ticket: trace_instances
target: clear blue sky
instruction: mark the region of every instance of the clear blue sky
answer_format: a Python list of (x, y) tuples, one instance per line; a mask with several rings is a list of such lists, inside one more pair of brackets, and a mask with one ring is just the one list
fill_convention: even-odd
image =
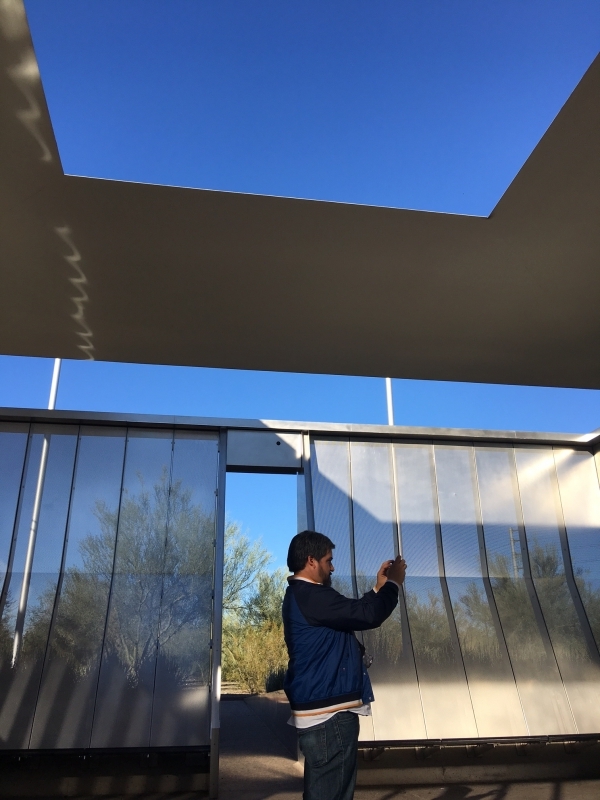
[[(491, 211), (600, 48), (600, 4), (595, 0), (498, 0), (327, 2), (163, 0), (27, 0), (26, 6), (64, 168), (70, 174), (482, 215)], [(383, 423), (386, 419), (383, 380), (368, 378), (282, 374), (65, 361), (58, 399), (59, 408), (155, 413)], [(600, 392), (397, 380), (393, 383), (398, 424), (579, 431), (600, 427)], [(295, 526), (295, 484), (237, 475), (231, 484), (229, 514), (266, 543), (280, 541), (279, 533)], [(48, 360), (0, 357), (0, 406), (45, 407), (52, 366)], [(275, 495), (270, 516), (264, 509)]]

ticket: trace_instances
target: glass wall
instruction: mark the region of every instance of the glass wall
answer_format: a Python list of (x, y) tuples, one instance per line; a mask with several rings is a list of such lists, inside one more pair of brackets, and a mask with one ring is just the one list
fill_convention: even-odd
[[(395, 557), (398, 552), (392, 465), (392, 447), (388, 444), (352, 442), (351, 447), (352, 479), (352, 503), (357, 583), (360, 596), (374, 587), (377, 573), (383, 562)], [(391, 617), (378, 630), (363, 632), (364, 646), (373, 657), (371, 677), (378, 686), (378, 697), (381, 702), (373, 706), (373, 725), (379, 739), (404, 738), (424, 738), (424, 725), (405, 605), (404, 596)]]
[(156, 430), (118, 429), (51, 425), (18, 430), (4, 425), (0, 433), (0, 562), (6, 575), (3, 592), (0, 649), (0, 747), (14, 749), (174, 746), (208, 745), (209, 737), (210, 634), (211, 630), (218, 444), (217, 435)]
[[(531, 577), (537, 594), (557, 665), (568, 694), (570, 707), (579, 733), (600, 731), (600, 712), (598, 687), (600, 680), (597, 649), (573, 577), (565, 534), (557, 483), (553, 450), (538, 448), (523, 448), (516, 452), (517, 469), (529, 558)], [(588, 558), (593, 550), (588, 547)], [(553, 683), (558, 683), (557, 677), (553, 677)], [(593, 460), (589, 457), (589, 463), (593, 466)]]
[(375, 657), (370, 673), (376, 698), (372, 711), (374, 740), (493, 737), (583, 733), (600, 731), (600, 658), (600, 491), (594, 458), (590, 453), (541, 447), (474, 446), (461, 444), (363, 442), (320, 438), (314, 445), (313, 478), (316, 527), (341, 545), (345, 579), (359, 594), (371, 590), (379, 564), (401, 551), (409, 565), (398, 608), (380, 630), (364, 634), (365, 643)]

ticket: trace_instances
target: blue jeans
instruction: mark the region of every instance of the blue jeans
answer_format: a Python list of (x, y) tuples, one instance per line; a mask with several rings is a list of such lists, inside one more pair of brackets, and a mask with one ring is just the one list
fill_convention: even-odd
[(356, 781), (357, 763), (357, 747), (359, 731), (359, 722), (358, 715), (352, 712), (346, 711), (337, 713), (328, 721), (309, 728), (298, 730), (299, 746), (305, 758), (303, 800), (352, 800)]

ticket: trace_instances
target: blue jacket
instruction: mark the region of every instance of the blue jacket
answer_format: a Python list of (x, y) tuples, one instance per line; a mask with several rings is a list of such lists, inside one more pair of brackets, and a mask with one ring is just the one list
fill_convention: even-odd
[(377, 592), (369, 591), (360, 600), (349, 599), (330, 587), (290, 578), (282, 609), (285, 638), (289, 655), (289, 664), (284, 683), (284, 688), (294, 716), (302, 716), (357, 707), (374, 699), (370, 681), (362, 660), (362, 648), (353, 632), (377, 628), (390, 616), (398, 601), (398, 587), (389, 581)]

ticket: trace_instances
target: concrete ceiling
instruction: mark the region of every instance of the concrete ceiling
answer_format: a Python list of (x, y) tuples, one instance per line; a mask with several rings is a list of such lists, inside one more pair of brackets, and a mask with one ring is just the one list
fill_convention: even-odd
[(484, 218), (109, 181), (63, 175), (23, 8), (16, 0), (0, 5), (0, 269), (0, 352), (7, 354), (233, 368), (538, 385), (600, 388), (600, 56), (596, 59), (491, 214)]

